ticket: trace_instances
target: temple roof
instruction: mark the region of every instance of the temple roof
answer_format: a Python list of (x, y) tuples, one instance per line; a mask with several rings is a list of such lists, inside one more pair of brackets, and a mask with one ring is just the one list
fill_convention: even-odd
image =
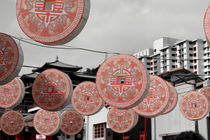
[(40, 74), (37, 72), (33, 72), (29, 74), (25, 74), (20, 77), (20, 79), (24, 81), (26, 79), (34, 79)]
[(75, 72), (82, 69), (82, 67), (68, 64), (61, 62), (57, 59), (56, 61), (52, 62), (48, 62), (46, 63), (41, 67), (33, 70), (33, 72), (41, 72), (49, 68), (53, 68), (58, 69), (65, 72)]

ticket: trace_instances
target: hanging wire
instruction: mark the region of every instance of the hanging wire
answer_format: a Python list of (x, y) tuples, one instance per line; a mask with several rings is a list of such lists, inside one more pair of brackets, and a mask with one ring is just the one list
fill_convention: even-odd
[(74, 47), (66, 45), (59, 45), (63, 47), (57, 47), (55, 46), (51, 47), (53, 46), (44, 45), (36, 43), (30, 42), (32, 41), (26, 41), (28, 40), (21, 37), (20, 39), (20, 37), (12, 36), (13, 38), (19, 41), (21, 41), (25, 43), (41, 47), (45, 48), (56, 49), (71, 50), (79, 50), (91, 52), (105, 54), (121, 54), (117, 52), (109, 52), (98, 50), (89, 49), (78, 47), (79, 48), (75, 47)]
[[(89, 49), (78, 47), (74, 47), (66, 45), (59, 45), (64, 47), (60, 47), (52, 46), (44, 45), (36, 43), (30, 41), (26, 41), (30, 39), (28, 39), (20, 37), (13, 36), (11, 36), (15, 39), (19, 41), (19, 44), (22, 40), (22, 42), (33, 45), (45, 48), (56, 49), (72, 50), (79, 50), (91, 52), (105, 54), (107, 56), (109, 54), (121, 54), (118, 52), (110, 52), (98, 50)], [(155, 57), (147, 57), (151, 59), (168, 60), (176, 60), (180, 61), (181, 60), (185, 61), (200, 60), (210, 60), (210, 58), (208, 59), (196, 59), (198, 58), (194, 59), (196, 58), (188, 59), (176, 59), (178, 58), (171, 59), (167, 58)]]
[[(33, 45), (45, 48), (54, 49), (72, 50), (79, 50), (91, 52), (103, 54), (105, 54), (106, 59), (107, 58), (109, 54), (121, 54), (117, 52), (109, 52), (97, 50), (88, 49), (79, 47), (79, 48), (66, 45), (59, 45), (63, 47), (60, 47), (52, 46), (44, 45), (40, 44), (29, 41), (26, 41), (30, 39), (28, 39), (20, 37), (12, 36), (14, 39), (18, 40), (18, 43), (21, 44), (21, 42), (22, 42)], [(200, 59), (196, 58), (188, 59), (181, 59), (173, 58), (175, 59), (156, 57), (143, 57), (141, 58), (146, 58), (160, 60), (169, 60), (173, 61), (174, 60), (181, 61), (185, 61), (202, 60), (210, 60), (210, 58), (206, 59)], [(40, 68), (41, 67), (27, 65), (23, 65), (24, 68), (32, 68), (32, 69), (36, 68)], [(207, 76), (205, 75), (197, 75), (200, 76)], [(181, 62), (176, 62), (179, 63)]]

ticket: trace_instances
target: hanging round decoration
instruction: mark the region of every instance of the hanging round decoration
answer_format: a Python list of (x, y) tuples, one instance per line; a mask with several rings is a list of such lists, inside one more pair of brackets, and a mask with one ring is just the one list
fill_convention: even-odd
[(136, 112), (135, 114), (135, 119), (133, 127), (135, 127), (137, 124), (139, 120), (139, 116)]
[(34, 118), (34, 122), (33, 120), (35, 130), (40, 134), (44, 135), (49, 136), (56, 134), (60, 129), (61, 125), (61, 121), (59, 113), (57, 112), (46, 111), (46, 110), (41, 109), (35, 114)]
[(170, 83), (166, 81), (167, 85), (169, 86), (170, 92), (170, 98), (167, 106), (165, 110), (162, 114), (166, 114), (170, 112), (176, 107), (178, 99), (178, 95), (176, 90), (174, 86)]
[(149, 117), (155, 117), (161, 114), (165, 109), (168, 104), (170, 97), (170, 92), (169, 88), (167, 84), (163, 79), (158, 76), (154, 75), (151, 75), (150, 78), (150, 87), (147, 95), (140, 104), (133, 108), (135, 112), (139, 114), (140, 116)]
[(64, 73), (58, 70), (54, 69), (48, 69), (44, 71), (35, 79), (32, 90), (32, 95), (34, 100), (37, 105), (43, 109), (51, 111), (59, 110), (65, 107), (69, 102), (70, 101), (73, 90), (72, 82), (71, 81), (69, 77)]
[(104, 101), (106, 103), (111, 106), (116, 108), (127, 109), (131, 108), (139, 104), (146, 95), (149, 87), (149, 76), (146, 69), (145, 68), (143, 63), (135, 57), (131, 55), (125, 54), (121, 54), (110, 57), (106, 60), (100, 67), (97, 73), (96, 80), (97, 88), (99, 92), (99, 94)]
[(74, 89), (72, 97), (72, 102), (71, 100), (72, 105), (76, 111), (83, 115), (92, 115), (96, 113), (102, 108), (103, 102), (99, 95), (98, 91), (94, 82), (90, 82), (86, 81), (81, 83)]
[(24, 118), (22, 114), (16, 111), (9, 111), (5, 112), (1, 117), (0, 122), (0, 127), (4, 133), (7, 133), (5, 134), (13, 136), (18, 134), (22, 131), (25, 126), (25, 122)]
[(13, 108), (20, 104), (22, 101), (24, 97), (25, 93), (25, 88), (23, 82), (18, 78), (13, 79), (11, 82), (10, 82), (4, 85), (0, 86), (0, 107), (3, 108)]
[(185, 117), (190, 120), (199, 120), (203, 118), (207, 115), (209, 108), (208, 109), (209, 105), (208, 100), (205, 95), (198, 93), (200, 92), (194, 91), (190, 91), (192, 92), (189, 92), (184, 96), (182, 98), (179, 105), (180, 105), (180, 110), (184, 116)]
[(6, 84), (7, 83), (11, 81), (17, 76), (20, 71), (23, 64), (23, 53), (21, 47), (17, 45), (17, 44), (14, 39), (10, 36), (6, 34), (2, 33), (0, 33), (0, 85)]
[(204, 20), (204, 29), (206, 37), (208, 41), (209, 44), (210, 42), (210, 7), (209, 5), (205, 13)]
[(210, 87), (203, 87), (203, 88), (199, 90), (199, 92), (207, 97), (209, 104), (209, 111), (210, 109)]
[(130, 110), (125, 110), (113, 108), (109, 110), (107, 116), (107, 122), (109, 127), (114, 131), (118, 133), (125, 133), (131, 130), (134, 126), (136, 122), (136, 117), (135, 113), (136, 114), (133, 110), (129, 109)]
[(61, 131), (67, 135), (75, 135), (79, 133), (82, 129), (84, 124), (83, 120), (83, 116), (77, 112), (73, 110), (69, 110), (62, 113), (62, 122)]
[(65, 44), (75, 38), (82, 30), (86, 23), (89, 16), (90, 8), (90, 0), (17, 0), (17, 18), (19, 25), (24, 33), (33, 40), (44, 44), (57, 45)]

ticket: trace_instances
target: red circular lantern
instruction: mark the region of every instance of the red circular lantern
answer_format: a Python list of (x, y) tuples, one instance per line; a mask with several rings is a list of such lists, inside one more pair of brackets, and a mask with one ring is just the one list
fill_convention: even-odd
[(102, 99), (108, 104), (113, 107), (118, 108), (126, 109), (131, 108), (135, 106), (140, 103), (147, 93), (147, 91), (149, 87), (149, 77), (146, 69), (145, 68), (143, 63), (138, 60), (138, 59), (131, 55), (125, 54), (119, 54), (121, 55), (116, 55), (109, 58), (101, 65), (97, 73), (96, 80), (97, 88)]
[(10, 83), (0, 86), (0, 107), (3, 108), (13, 108), (15, 107), (22, 102), (23, 99), (25, 94), (25, 88), (23, 82), (18, 78), (13, 79)]
[(69, 77), (64, 73), (58, 70), (54, 69), (48, 69), (44, 71), (35, 79), (33, 86), (32, 92), (33, 98), (36, 104), (42, 108), (46, 110), (48, 110), (52, 111), (62, 109), (67, 104), (70, 102), (71, 95), (73, 91), (73, 88), (72, 83)]
[(103, 102), (99, 95), (98, 91), (96, 87), (96, 84), (92, 82), (86, 82), (88, 81), (80, 83), (75, 89), (74, 89), (72, 97), (72, 101), (71, 102), (73, 106), (76, 111), (83, 115), (92, 115), (96, 113), (102, 108)]
[(137, 122), (136, 120), (137, 118), (136, 114), (133, 110), (129, 109), (130, 110), (124, 110), (112, 108), (113, 109), (110, 109), (107, 115), (107, 122), (109, 127), (114, 131), (118, 133), (124, 133), (129, 131), (134, 127)]
[(89, 16), (90, 6), (90, 0), (17, 0), (17, 18), (19, 25), (24, 33), (28, 36), (33, 40), (45, 44), (58, 45), (66, 43), (70, 41), (78, 35), (81, 31), (85, 25)]
[(82, 129), (84, 124), (83, 120), (83, 116), (77, 112), (73, 110), (70, 110), (63, 112), (62, 117), (62, 122), (61, 131), (68, 135), (75, 135), (79, 133)]
[(178, 99), (178, 95), (176, 89), (175, 88), (171, 83), (167, 82), (166, 82), (170, 89), (170, 98), (167, 106), (165, 110), (162, 114), (166, 114), (170, 112), (176, 107)]
[(151, 75), (150, 78), (150, 87), (147, 95), (140, 104), (133, 108), (135, 112), (139, 114), (141, 116), (150, 117), (154, 117), (160, 115), (165, 109), (169, 101), (170, 97), (170, 91), (168, 86), (166, 82), (161, 78), (159, 76)]
[(200, 89), (199, 93), (200, 91), (200, 93), (205, 95), (207, 97), (209, 104), (209, 111), (210, 109), (210, 87), (202, 87), (204, 88)]
[(180, 105), (180, 110), (185, 117), (190, 120), (199, 120), (203, 118), (207, 115), (209, 108), (208, 109), (209, 105), (208, 100), (205, 95), (198, 93), (200, 92), (194, 91), (190, 91), (192, 92), (189, 92), (184, 96), (182, 98), (179, 105)]
[(0, 122), (0, 127), (2, 131), (8, 135), (12, 135), (13, 136), (19, 134), (23, 129), (25, 125), (25, 121), (22, 114), (16, 111), (7, 111), (9, 112), (5, 112), (1, 117)]
[(54, 112), (43, 110), (42, 109), (40, 110), (35, 114), (33, 124), (34, 122), (34, 127), (38, 133), (48, 136), (56, 134), (60, 129), (61, 125), (61, 121), (60, 116), (57, 112)]
[(6, 34), (2, 33), (0, 33), (0, 69), (0, 85), (6, 84), (7, 83), (11, 81), (17, 76), (21, 69), (23, 64), (23, 53), (21, 48), (15, 41), (12, 37)]
[(204, 29), (205, 33), (208, 43), (210, 43), (210, 7), (209, 5), (205, 13), (204, 20)]

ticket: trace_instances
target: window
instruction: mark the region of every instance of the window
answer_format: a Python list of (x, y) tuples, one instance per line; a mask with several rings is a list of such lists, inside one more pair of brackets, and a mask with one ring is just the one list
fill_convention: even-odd
[(94, 137), (95, 139), (100, 138), (104, 138), (105, 137), (106, 123), (102, 123), (98, 124), (94, 124)]
[(171, 48), (172, 51), (176, 51), (178, 49), (174, 48)]

